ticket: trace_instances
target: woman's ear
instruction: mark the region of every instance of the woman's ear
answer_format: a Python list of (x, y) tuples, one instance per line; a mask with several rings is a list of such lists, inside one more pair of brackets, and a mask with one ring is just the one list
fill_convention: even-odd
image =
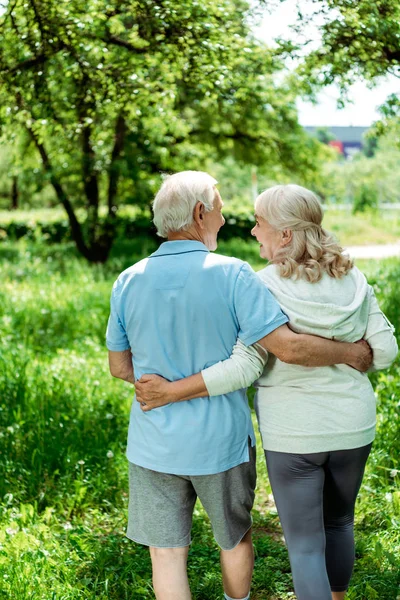
[(204, 205), (200, 200), (195, 206), (193, 213), (193, 218), (195, 223), (201, 228), (203, 228), (204, 222), (204, 216), (205, 210)]
[(293, 237), (292, 230), (288, 229), (284, 229), (281, 233), (282, 233), (281, 246), (283, 247), (291, 243)]

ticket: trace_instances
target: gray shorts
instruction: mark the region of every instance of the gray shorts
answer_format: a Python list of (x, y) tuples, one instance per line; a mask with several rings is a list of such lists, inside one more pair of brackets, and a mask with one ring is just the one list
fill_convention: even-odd
[(191, 542), (191, 530), (194, 505), (198, 496), (210, 519), (215, 539), (222, 550), (231, 550), (238, 544), (250, 528), (252, 523), (251, 512), (254, 500), (254, 493), (256, 482), (255, 448), (249, 447), (249, 461), (218, 474), (195, 476), (184, 476), (168, 474), (154, 471), (129, 463), (129, 501), (127, 537), (136, 542), (153, 547), (163, 547), (167, 548), (188, 546)]

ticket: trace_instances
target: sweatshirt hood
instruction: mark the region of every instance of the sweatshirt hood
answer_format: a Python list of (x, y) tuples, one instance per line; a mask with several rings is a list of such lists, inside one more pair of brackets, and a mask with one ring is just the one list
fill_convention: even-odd
[(278, 266), (270, 265), (258, 273), (289, 318), (292, 329), (300, 333), (311, 333), (324, 337), (346, 341), (356, 341), (362, 338), (365, 332), (368, 320), (369, 308), (369, 286), (365, 277), (355, 266), (342, 279), (336, 279), (325, 273), (319, 282), (311, 283), (303, 279), (296, 280), (280, 277)]

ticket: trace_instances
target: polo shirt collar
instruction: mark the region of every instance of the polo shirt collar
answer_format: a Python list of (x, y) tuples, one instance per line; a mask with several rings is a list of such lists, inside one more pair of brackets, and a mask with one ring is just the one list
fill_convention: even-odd
[(208, 248), (202, 243), (198, 241), (186, 240), (176, 240), (172, 241), (168, 241), (161, 244), (157, 251), (156, 251), (149, 256), (151, 257), (163, 256), (167, 255), (182, 254), (193, 252), (204, 252), (209, 253)]

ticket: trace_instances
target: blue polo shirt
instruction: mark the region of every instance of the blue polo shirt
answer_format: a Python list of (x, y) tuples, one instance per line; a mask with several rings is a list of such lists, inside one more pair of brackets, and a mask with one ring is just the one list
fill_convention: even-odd
[[(229, 357), (238, 336), (245, 345), (250, 345), (288, 321), (274, 298), (248, 264), (237, 259), (210, 253), (203, 243), (193, 241), (170, 241), (162, 244), (155, 253), (124, 271), (115, 282), (111, 297), (111, 309), (106, 336), (108, 349), (115, 352), (131, 349), (134, 371), (136, 380), (146, 373), (156, 373), (172, 381), (197, 373), (206, 367)], [(245, 388), (226, 395), (199, 398), (172, 404), (144, 413), (135, 399), (132, 404), (128, 436), (127, 458), (134, 464), (160, 472), (182, 475), (201, 475), (222, 472), (248, 460), (248, 438), (256, 443)]]

